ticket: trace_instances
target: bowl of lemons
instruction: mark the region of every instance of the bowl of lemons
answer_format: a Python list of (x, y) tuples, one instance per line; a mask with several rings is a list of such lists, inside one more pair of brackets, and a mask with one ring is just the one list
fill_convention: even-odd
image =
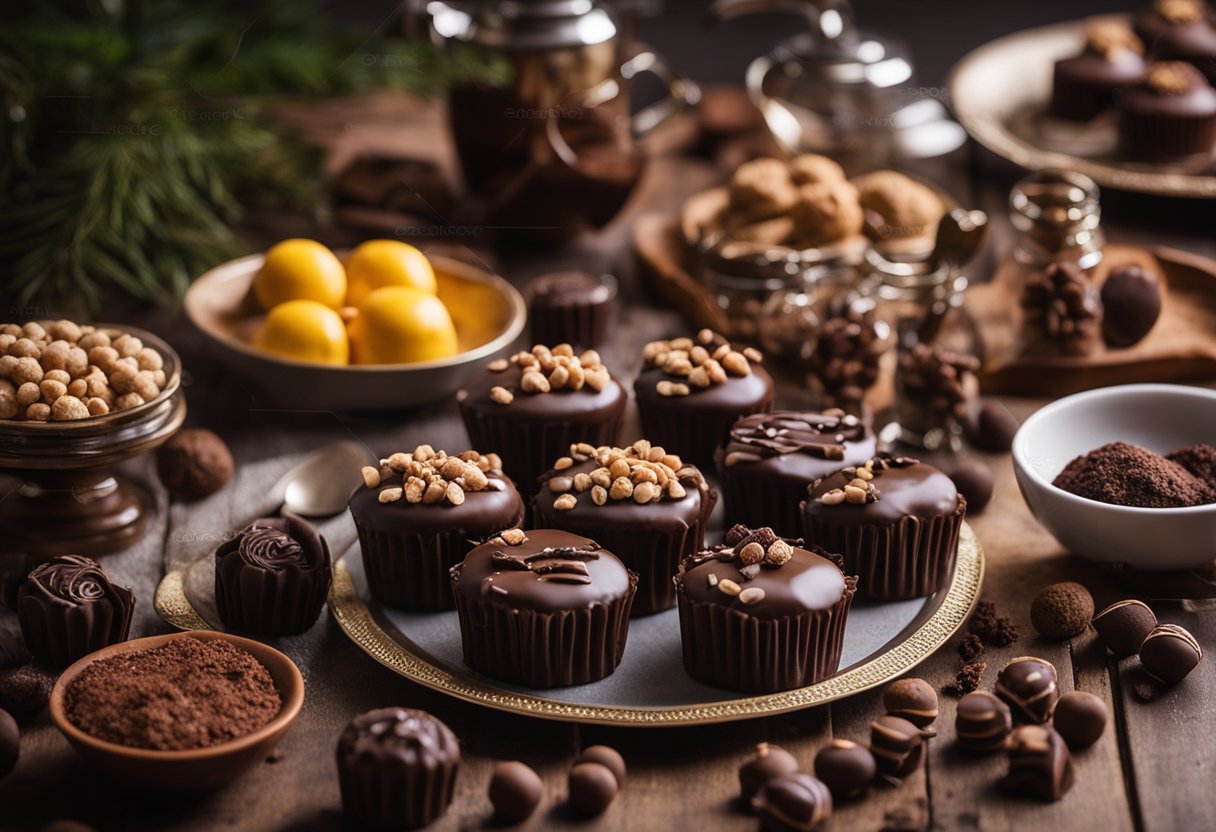
[(525, 327), (526, 311), (522, 295), (500, 276), (448, 257), (426, 255), (412, 245), (394, 240), (370, 240), (349, 251), (334, 251), (312, 239), (288, 239), (262, 253), (234, 260), (205, 273), (192, 284), (185, 297), (186, 315), (207, 338), (220, 360), (248, 382), (255, 399), (277, 407), (343, 411), (368, 411), (407, 408), (450, 396), (491, 357), (506, 350)]

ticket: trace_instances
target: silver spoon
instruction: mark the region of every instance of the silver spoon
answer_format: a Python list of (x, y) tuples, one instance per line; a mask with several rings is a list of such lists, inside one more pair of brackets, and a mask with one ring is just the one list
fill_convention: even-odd
[(329, 517), (344, 511), (351, 494), (362, 481), (361, 468), (371, 461), (371, 456), (365, 448), (351, 441), (342, 441), (316, 451), (283, 475), (270, 492), (282, 503), (282, 511), (305, 517)]

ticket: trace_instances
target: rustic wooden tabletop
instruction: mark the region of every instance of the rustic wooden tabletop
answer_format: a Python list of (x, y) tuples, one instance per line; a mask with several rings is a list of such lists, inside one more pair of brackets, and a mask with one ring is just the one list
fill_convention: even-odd
[[(34, 830), (54, 818), (77, 818), (103, 830), (315, 830), (344, 828), (332, 753), (339, 731), (353, 715), (373, 707), (399, 704), (427, 709), (446, 721), (463, 741), (463, 759), (454, 806), (434, 829), (478, 829), (491, 824), (486, 785), (494, 761), (519, 758), (538, 770), (547, 785), (543, 807), (521, 828), (605, 830), (753, 829), (757, 821), (735, 805), (737, 766), (760, 740), (780, 743), (808, 766), (816, 750), (834, 736), (863, 740), (881, 707), (879, 690), (810, 711), (742, 722), (678, 729), (617, 729), (571, 725), (503, 714), (459, 702), (405, 681), (362, 654), (325, 614), (310, 634), (281, 642), (308, 679), (303, 715), (281, 745), (281, 758), (260, 766), (222, 792), (194, 802), (153, 801), (112, 790), (87, 770), (44, 716), (25, 726), (20, 765), (0, 786), (0, 830)], [(1075, 755), (1076, 785), (1059, 803), (1045, 804), (1007, 796), (994, 785), (1006, 766), (1002, 754), (979, 759), (957, 753), (952, 743), (955, 699), (942, 695), (939, 738), (931, 742), (926, 766), (898, 788), (875, 788), (867, 798), (837, 807), (827, 830), (931, 829), (1216, 830), (1216, 745), (1209, 740), (1216, 723), (1216, 661), (1206, 660), (1184, 683), (1151, 703), (1134, 696), (1135, 670), (1115, 664), (1089, 634), (1064, 643), (1038, 640), (1029, 623), (1029, 601), (1041, 586), (1062, 579), (1080, 580), (1091, 589), (1099, 606), (1122, 597), (1104, 574), (1069, 556), (1033, 519), (1019, 494), (1007, 456), (985, 457), (995, 472), (996, 496), (985, 512), (969, 519), (988, 555), (984, 595), (1021, 627), (1022, 639), (1007, 649), (989, 648), (986, 689), (1005, 660), (1026, 653), (1048, 659), (1059, 669), (1061, 690), (1088, 690), (1109, 703), (1114, 721), (1097, 745)], [(366, 416), (264, 409), (253, 391), (214, 365), (197, 335), (174, 314), (142, 312), (127, 318), (162, 334), (179, 351), (189, 372), (190, 424), (215, 429), (230, 443), (239, 465), (232, 491), (233, 524), (241, 523), (239, 466), (353, 437), (377, 452), (425, 443), (456, 449), (468, 444), (453, 402), (441, 402), (414, 412)], [(517, 284), (542, 271), (568, 266), (615, 271), (626, 286), (627, 308), (605, 356), (628, 376), (637, 369), (636, 353), (645, 340), (680, 331), (679, 318), (649, 301), (629, 251), (629, 221), (643, 210), (673, 209), (688, 194), (715, 182), (718, 174), (703, 161), (667, 157), (654, 164), (626, 214), (604, 233), (556, 250), (475, 251)], [(1122, 242), (1158, 242), (1216, 257), (1212, 206), (1113, 194), (1105, 203), (1108, 232)], [(920, 167), (968, 204), (988, 210), (995, 223), (989, 253), (973, 269), (981, 277), (1010, 241), (1004, 201), (1015, 173), (970, 149)], [(564, 811), (565, 775), (578, 749), (594, 742), (614, 745), (631, 768), (625, 790), (602, 817), (586, 821)], [(386, 143), (371, 123), (384, 118), (384, 104), (315, 117), (317, 131), (329, 130), (338, 162), (362, 146)], [(1209, 652), (1216, 652), (1216, 615), (1177, 602), (1154, 605), (1163, 621), (1185, 624)], [(914, 671), (939, 688), (951, 679), (959, 663), (956, 638)], [(1023, 418), (1044, 401), (1006, 398), (1007, 407)], [(170, 540), (173, 518), (166, 513), (154, 531)], [(153, 555), (142, 567), (154, 581), (163, 564)], [(139, 635), (160, 631), (150, 621)], [(424, 117), (420, 131), (435, 127)]]

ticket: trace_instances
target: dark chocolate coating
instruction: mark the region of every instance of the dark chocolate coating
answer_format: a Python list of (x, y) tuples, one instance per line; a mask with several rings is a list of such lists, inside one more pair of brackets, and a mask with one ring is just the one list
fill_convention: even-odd
[(576, 812), (588, 816), (596, 816), (601, 814), (608, 808), (619, 792), (619, 785), (615, 775), (608, 767), (594, 762), (583, 762), (573, 766), (568, 777), (568, 797), (570, 805)]
[(613, 748), (603, 745), (594, 745), (583, 750), (575, 760), (575, 764), (587, 762), (593, 762), (604, 766), (612, 772), (620, 786), (624, 786), (627, 773), (626, 764), (621, 754)]
[(833, 808), (832, 795), (826, 784), (811, 775), (799, 771), (775, 778), (766, 783), (751, 803), (759, 816), (761, 829), (765, 832), (805, 832), (814, 828), (830, 817)]
[(1055, 668), (1050, 662), (1034, 657), (1018, 657), (1010, 661), (998, 674), (995, 693), (1009, 704), (1015, 714), (1029, 723), (1043, 724), (1050, 720), (1059, 695)]
[(1088, 121), (1114, 106), (1116, 98), (1120, 91), (1138, 82), (1143, 76), (1146, 65), (1142, 56), (1130, 50), (1120, 50), (1112, 59), (1086, 48), (1081, 54), (1058, 61), (1054, 64), (1052, 97), (1050, 107), (1051, 114), (1059, 118), (1077, 121)]
[(1210, 154), (1216, 142), (1216, 91), (1196, 69), (1196, 83), (1185, 92), (1165, 94), (1143, 83), (1127, 88), (1119, 97), (1118, 133), (1121, 151), (1130, 159), (1158, 163), (1178, 162)]
[(876, 468), (872, 482), (878, 492), (878, 500), (864, 504), (843, 503), (835, 505), (826, 505), (819, 501), (824, 494), (834, 489), (842, 489), (854, 479), (854, 475), (841, 470), (822, 479), (811, 489), (803, 508), (805, 516), (820, 516), (836, 524), (852, 526), (873, 524), (894, 525), (909, 516), (925, 518), (955, 513), (959, 507), (958, 490), (948, 476), (932, 466), (918, 460), (892, 460), (891, 467), (881, 471)]
[(57, 668), (63, 668), (89, 653), (127, 639), (135, 600), (130, 590), (114, 585), (96, 560), (82, 556), (68, 555), (55, 558), (35, 568), (18, 590), (17, 611), (26, 647), (39, 662)]
[(1157, 276), (1138, 264), (1128, 264), (1113, 269), (1101, 285), (1100, 293), (1103, 309), (1103, 334), (1107, 344), (1117, 347), (1126, 347), (1136, 344), (1149, 333), (1158, 319), (1162, 308), (1162, 291)]
[(1097, 613), (1093, 619), (1092, 624), (1099, 638), (1109, 651), (1118, 658), (1135, 655), (1148, 635), (1157, 625), (1157, 618), (1147, 604), (1138, 600), (1128, 599), (1114, 603)]
[(1141, 664), (1147, 673), (1165, 684), (1178, 684), (1199, 664), (1204, 654), (1197, 640), (1189, 631), (1177, 625), (1164, 624), (1156, 627), (1150, 632), (1139, 649), (1139, 656)]
[(1013, 440), (1020, 426), (1019, 422), (1005, 406), (998, 401), (989, 400), (982, 402), (969, 432), (969, 440), (977, 449), (992, 453), (1010, 453)]
[(938, 715), (938, 699), (936, 690), (923, 679), (915, 678), (899, 679), (887, 687), (884, 693), (884, 705), (888, 714), (905, 719), (920, 728), (924, 728), (933, 723)]
[(814, 775), (827, 785), (834, 799), (840, 801), (859, 796), (868, 790), (877, 774), (877, 764), (874, 756), (868, 748), (852, 741), (837, 738), (819, 751), (814, 758)]
[(9, 774), (15, 767), (18, 761), (20, 748), (20, 730), (14, 717), (4, 710), (0, 710), (0, 780)]
[(612, 321), (614, 293), (611, 287), (601, 279), (584, 272), (563, 272), (542, 275), (531, 281), (526, 289), (529, 299), (529, 324), (532, 342), (542, 344), (569, 343), (582, 348), (593, 348), (605, 341)]
[(1083, 748), (1093, 745), (1102, 735), (1108, 720), (1108, 709), (1104, 701), (1092, 693), (1081, 691), (1071, 691), (1061, 696), (1056, 706), (1053, 718), (1053, 727), (1065, 740), (1071, 748)]
[(482, 538), (519, 524), (523, 516), (523, 501), (512, 482), (501, 471), (485, 471), (490, 484), (484, 491), (465, 491), (463, 504), (457, 506), (445, 501), (438, 503), (409, 503), (404, 500), (380, 504), (378, 494), (385, 487), (402, 487), (401, 476), (383, 480), (380, 486), (373, 488), (359, 486), (350, 498), (349, 507), (356, 521), (383, 531), (405, 534), (428, 534), (438, 532), (453, 532), (470, 539)]
[(1134, 28), (1154, 57), (1160, 60), (1178, 60), (1189, 61), (1205, 72), (1209, 79), (1216, 83), (1216, 68), (1212, 64), (1212, 57), (1216, 52), (1216, 28), (1208, 17), (1191, 22), (1173, 22), (1163, 17), (1152, 8), (1135, 17)]
[(1074, 781), (1070, 752), (1062, 737), (1049, 727), (1032, 725), (1019, 727), (1013, 731), (1008, 742), (1009, 758), (1009, 769), (1007, 775), (999, 781), (1002, 788), (1013, 793), (1037, 798), (1049, 802), (1057, 801), (1070, 789)]
[(758, 743), (756, 753), (741, 765), (738, 771), (741, 798), (746, 802), (750, 802), (764, 785), (770, 780), (776, 777), (797, 772), (800, 768), (796, 758), (783, 748), (767, 743)]
[(956, 742), (960, 747), (977, 752), (993, 752), (1003, 749), (1007, 738), (1012, 728), (1012, 717), (1009, 707), (996, 695), (986, 691), (977, 691), (967, 694), (959, 700), (956, 710)]
[(972, 458), (963, 461), (948, 474), (957, 489), (966, 499), (968, 512), (972, 514), (982, 512), (994, 494), (994, 478), (990, 467), (981, 460)]
[(532, 768), (518, 761), (496, 763), (488, 788), (488, 797), (494, 809), (494, 818), (502, 824), (517, 824), (531, 816), (541, 801), (544, 789), (542, 780)]
[(922, 733), (913, 723), (899, 717), (884, 715), (871, 723), (871, 740), (870, 749), (875, 758), (878, 773), (891, 780), (901, 780), (915, 771), (922, 764), (924, 753), (924, 745)]
[[(836, 564), (822, 554), (796, 546), (792, 558), (780, 567), (762, 566), (750, 580), (745, 577), (742, 564), (738, 559), (724, 560), (709, 554), (696, 556), (685, 561), (676, 580), (678, 588), (690, 602), (721, 605), (749, 616), (772, 619), (814, 611), (832, 609), (849, 592), (844, 574)], [(710, 583), (709, 575), (714, 575), (719, 583), (726, 578), (746, 589), (761, 588), (765, 596), (758, 602), (746, 604), (739, 600), (740, 596), (728, 595)]]

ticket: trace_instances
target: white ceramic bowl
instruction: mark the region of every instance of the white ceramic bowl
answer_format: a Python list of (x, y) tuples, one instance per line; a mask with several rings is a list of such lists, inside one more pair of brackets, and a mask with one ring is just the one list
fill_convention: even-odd
[(1036, 518), (1072, 553), (1091, 560), (1124, 564), (1146, 572), (1196, 568), (1216, 560), (1216, 505), (1164, 509), (1117, 506), (1080, 497), (1052, 485), (1052, 481), (1072, 459), (1115, 440), (1138, 445), (1160, 454), (1199, 443), (1216, 444), (1216, 391), (1179, 385), (1137, 384), (1096, 389), (1059, 399), (1036, 412), (1023, 423), (1014, 439), (1012, 451), (1016, 477), (1022, 493)]

